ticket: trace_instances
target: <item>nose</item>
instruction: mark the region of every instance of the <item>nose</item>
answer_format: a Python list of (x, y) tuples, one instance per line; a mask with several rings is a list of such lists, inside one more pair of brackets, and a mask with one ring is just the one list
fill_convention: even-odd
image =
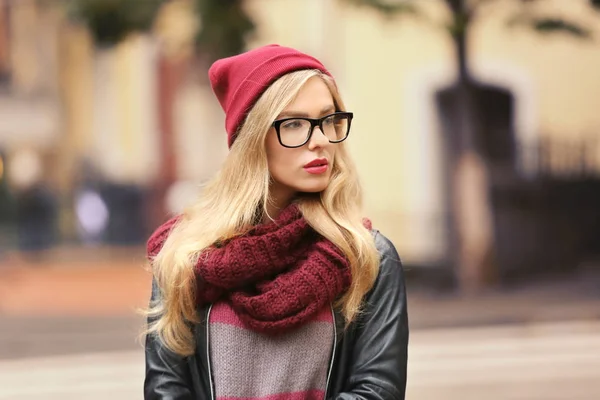
[(313, 130), (311, 138), (309, 141), (308, 145), (309, 149), (311, 149), (319, 147), (323, 147), (329, 144), (329, 141), (325, 134), (324, 134), (319, 126), (315, 126), (314, 130)]

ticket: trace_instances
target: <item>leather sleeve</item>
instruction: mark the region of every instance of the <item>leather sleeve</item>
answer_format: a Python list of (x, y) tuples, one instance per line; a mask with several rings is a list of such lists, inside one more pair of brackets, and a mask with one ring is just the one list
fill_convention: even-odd
[(407, 351), (409, 335), (406, 295), (404, 277), (401, 261), (393, 244), (384, 236), (377, 232), (375, 236), (375, 241), (381, 257), (379, 275), (373, 288), (367, 296), (363, 314), (357, 322), (352, 353), (348, 370), (348, 376), (343, 392), (338, 394), (336, 398), (340, 400), (353, 399), (374, 399), (405, 400), (407, 370)]
[[(190, 370), (187, 357), (183, 357), (176, 354), (169, 350), (161, 344), (160, 339), (154, 335), (148, 335), (146, 338), (145, 349), (145, 365), (144, 400), (190, 400), (195, 398), (192, 391), (193, 386), (191, 382)], [(160, 293), (157, 285), (153, 281), (151, 302), (160, 301)]]

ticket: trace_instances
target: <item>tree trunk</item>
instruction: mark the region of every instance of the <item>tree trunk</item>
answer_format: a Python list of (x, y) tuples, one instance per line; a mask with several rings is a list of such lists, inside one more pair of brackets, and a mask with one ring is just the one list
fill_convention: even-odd
[(456, 124), (453, 139), (459, 143), (450, 144), (451, 153), (449, 158), (450, 184), (449, 190), (451, 217), (451, 227), (453, 248), (451, 254), (456, 271), (457, 282), (462, 293), (471, 294), (481, 291), (494, 279), (493, 254), (493, 221), (491, 203), (489, 196), (490, 189), (487, 165), (477, 144), (478, 133), (482, 128), (476, 95), (476, 87), (471, 77), (468, 67), (468, 15), (463, 0), (447, 0), (455, 13), (455, 29), (453, 33), (458, 77), (454, 95), (456, 102), (453, 112), (457, 113), (450, 119)]

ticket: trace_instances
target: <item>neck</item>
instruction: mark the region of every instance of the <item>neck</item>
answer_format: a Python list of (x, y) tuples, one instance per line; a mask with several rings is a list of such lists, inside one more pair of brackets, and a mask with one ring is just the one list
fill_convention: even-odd
[(279, 215), (292, 201), (294, 194), (289, 192), (283, 193), (284, 192), (277, 193), (271, 190), (270, 196), (270, 200), (266, 206), (266, 212), (263, 216), (262, 222), (266, 223), (271, 221), (271, 219), (276, 219)]

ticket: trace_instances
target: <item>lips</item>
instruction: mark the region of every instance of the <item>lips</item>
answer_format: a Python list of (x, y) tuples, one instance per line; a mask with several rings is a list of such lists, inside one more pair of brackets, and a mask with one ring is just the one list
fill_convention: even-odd
[(321, 159), (316, 159), (312, 161), (304, 166), (304, 170), (310, 174), (317, 175), (325, 173), (328, 169), (328, 162), (326, 158), (319, 158)]
[(306, 164), (304, 167), (305, 168), (321, 167), (329, 165), (328, 164), (328, 160), (325, 158), (318, 158), (320, 159), (316, 159)]

